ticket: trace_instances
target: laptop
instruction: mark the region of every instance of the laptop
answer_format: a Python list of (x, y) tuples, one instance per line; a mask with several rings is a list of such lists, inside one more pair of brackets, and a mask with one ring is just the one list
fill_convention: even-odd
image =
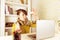
[(37, 25), (37, 29), (36, 32), (37, 30), (36, 37), (37, 37), (36, 40), (39, 40), (51, 37), (53, 37), (55, 33), (55, 21), (53, 20), (37, 20), (37, 21), (36, 25), (37, 23), (36, 27)]

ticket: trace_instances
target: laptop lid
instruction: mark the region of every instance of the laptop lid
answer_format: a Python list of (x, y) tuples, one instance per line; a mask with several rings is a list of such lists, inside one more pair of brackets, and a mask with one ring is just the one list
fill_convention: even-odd
[(37, 31), (36, 29), (37, 33), (37, 36), (36, 34), (37, 38), (36, 39), (38, 40), (48, 38), (54, 36), (55, 30), (55, 24), (54, 20), (37, 20)]

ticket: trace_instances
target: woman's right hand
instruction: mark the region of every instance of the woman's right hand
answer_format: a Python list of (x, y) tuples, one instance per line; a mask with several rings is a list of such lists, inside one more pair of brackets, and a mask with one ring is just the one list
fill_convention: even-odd
[(21, 33), (23, 31), (21, 30), (16, 30), (16, 32)]

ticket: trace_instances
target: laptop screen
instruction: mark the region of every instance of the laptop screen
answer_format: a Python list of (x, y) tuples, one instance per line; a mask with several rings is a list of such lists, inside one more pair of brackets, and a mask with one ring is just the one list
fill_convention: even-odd
[(37, 20), (37, 40), (48, 38), (54, 36), (55, 30), (55, 24), (54, 20)]

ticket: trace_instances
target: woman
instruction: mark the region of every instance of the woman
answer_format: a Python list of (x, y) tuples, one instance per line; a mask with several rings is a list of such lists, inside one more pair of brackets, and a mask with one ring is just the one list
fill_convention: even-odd
[(30, 23), (28, 20), (27, 15), (27, 11), (22, 9), (18, 9), (17, 12), (18, 18), (17, 22), (13, 24), (12, 31), (12, 32), (14, 36), (14, 40), (20, 40), (20, 36), (19, 36), (22, 32), (22, 34), (25, 33), (29, 33)]

